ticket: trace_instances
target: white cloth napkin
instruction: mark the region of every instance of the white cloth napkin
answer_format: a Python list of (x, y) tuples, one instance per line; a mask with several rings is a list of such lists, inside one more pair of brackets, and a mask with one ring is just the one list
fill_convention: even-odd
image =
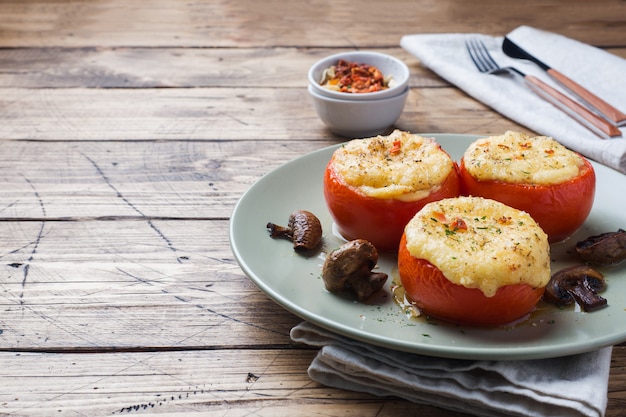
[[(534, 75), (553, 86), (557, 86), (546, 73), (535, 64), (525, 60), (509, 58), (501, 50), (503, 37), (494, 37), (478, 34), (449, 34), (423, 34), (407, 35), (402, 38), (400, 44), (403, 48), (419, 59), (422, 64), (475, 98), (507, 117), (537, 133), (555, 138), (564, 145), (590, 158), (620, 171), (626, 174), (626, 138), (600, 139), (590, 131), (530, 90), (519, 80), (514, 82), (510, 77), (482, 74), (476, 69), (465, 47), (465, 41), (471, 37), (477, 37), (483, 40), (499, 66), (513, 66), (525, 73)], [(626, 60), (602, 50), (566, 37), (522, 25), (507, 35), (510, 39), (548, 65), (569, 77), (622, 111), (626, 111)], [(621, 127), (622, 135), (626, 137), (626, 128)]]
[(478, 361), (436, 358), (412, 354), (375, 346), (338, 335), (310, 323), (304, 322), (291, 329), (292, 340), (321, 348), (308, 370), (309, 376), (314, 380), (324, 385), (381, 396), (394, 396), (418, 403), (433, 405), (445, 409), (487, 417), (505, 416), (560, 417), (603, 416), (607, 405), (608, 380), (612, 349), (608, 347), (593, 352), (561, 358), (521, 361)]

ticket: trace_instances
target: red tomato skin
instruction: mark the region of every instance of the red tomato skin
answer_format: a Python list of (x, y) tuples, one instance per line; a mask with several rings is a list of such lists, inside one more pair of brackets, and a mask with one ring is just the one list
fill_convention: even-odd
[(407, 296), (423, 313), (431, 317), (458, 324), (486, 327), (495, 327), (509, 324), (523, 318), (533, 310), (543, 295), (544, 287), (534, 288), (526, 284), (517, 284), (500, 287), (493, 297), (486, 297), (479, 288), (467, 288), (449, 281), (438, 268), (426, 260), (413, 257), (406, 247), (406, 240), (403, 234), (398, 254), (398, 269), (401, 281)]
[(461, 180), (462, 194), (467, 195), (484, 197), (498, 201), (528, 213), (548, 235), (550, 243), (560, 242), (572, 235), (584, 222), (591, 211), (594, 202), (596, 181), (595, 172), (592, 165), (587, 159), (583, 158), (585, 164), (579, 176), (569, 181), (553, 185), (533, 185), (517, 183), (509, 183), (501, 181), (479, 181), (468, 172), (461, 157), (459, 168)]
[(357, 188), (347, 185), (333, 167), (332, 157), (325, 170), (323, 185), (325, 199), (330, 213), (339, 231), (344, 238), (351, 240), (359, 238), (368, 240), (381, 252), (397, 252), (400, 239), (406, 225), (425, 204), (445, 198), (456, 197), (460, 195), (460, 180), (456, 163), (440, 188), (425, 198), (417, 201), (408, 202), (392, 199), (385, 199), (375, 198), (362, 194)]

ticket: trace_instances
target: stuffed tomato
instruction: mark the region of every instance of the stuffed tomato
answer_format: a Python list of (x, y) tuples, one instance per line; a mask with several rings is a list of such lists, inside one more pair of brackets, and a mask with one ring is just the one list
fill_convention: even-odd
[(370, 241), (379, 251), (397, 251), (405, 225), (426, 203), (460, 195), (460, 183), (457, 165), (435, 140), (396, 130), (391, 135), (349, 141), (334, 152), (325, 170), (323, 185), (326, 203), (339, 233), (348, 240), (363, 239)]
[(493, 199), (529, 213), (539, 224), (548, 235), (551, 243), (562, 241), (573, 234), (584, 222), (592, 209), (595, 193), (596, 176), (593, 167), (588, 160), (548, 137), (534, 137), (514, 132), (508, 132), (501, 136), (491, 137), (476, 140), (465, 152), (459, 166), (463, 194)]
[(401, 282), (407, 296), (425, 315), (455, 323), (482, 326), (493, 326), (504, 325), (522, 318), (532, 311), (543, 295), (545, 287), (550, 278), (549, 244), (546, 234), (528, 214), (493, 200), (476, 197), (458, 197), (427, 204), (406, 226), (398, 251), (398, 270)]

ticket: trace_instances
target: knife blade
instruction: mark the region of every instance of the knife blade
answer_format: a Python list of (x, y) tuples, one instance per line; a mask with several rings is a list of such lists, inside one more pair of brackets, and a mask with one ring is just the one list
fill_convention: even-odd
[(597, 112), (617, 126), (622, 126), (626, 125), (626, 114), (605, 101), (557, 70), (549, 66), (520, 47), (507, 37), (505, 37), (502, 46), (503, 52), (510, 57), (528, 60), (533, 62), (549, 74), (555, 80), (560, 84), (578, 97)]

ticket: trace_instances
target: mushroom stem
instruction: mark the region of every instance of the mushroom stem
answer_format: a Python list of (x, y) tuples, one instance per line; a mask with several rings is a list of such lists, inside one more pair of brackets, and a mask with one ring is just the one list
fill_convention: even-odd
[(289, 240), (293, 240), (293, 233), (292, 229), (275, 224), (270, 222), (266, 226), (269, 231), (272, 238), (285, 238)]
[(589, 312), (604, 308), (607, 304), (607, 300), (597, 294), (588, 276), (586, 277), (576, 285), (575, 285), (567, 290), (574, 298), (584, 311)]

